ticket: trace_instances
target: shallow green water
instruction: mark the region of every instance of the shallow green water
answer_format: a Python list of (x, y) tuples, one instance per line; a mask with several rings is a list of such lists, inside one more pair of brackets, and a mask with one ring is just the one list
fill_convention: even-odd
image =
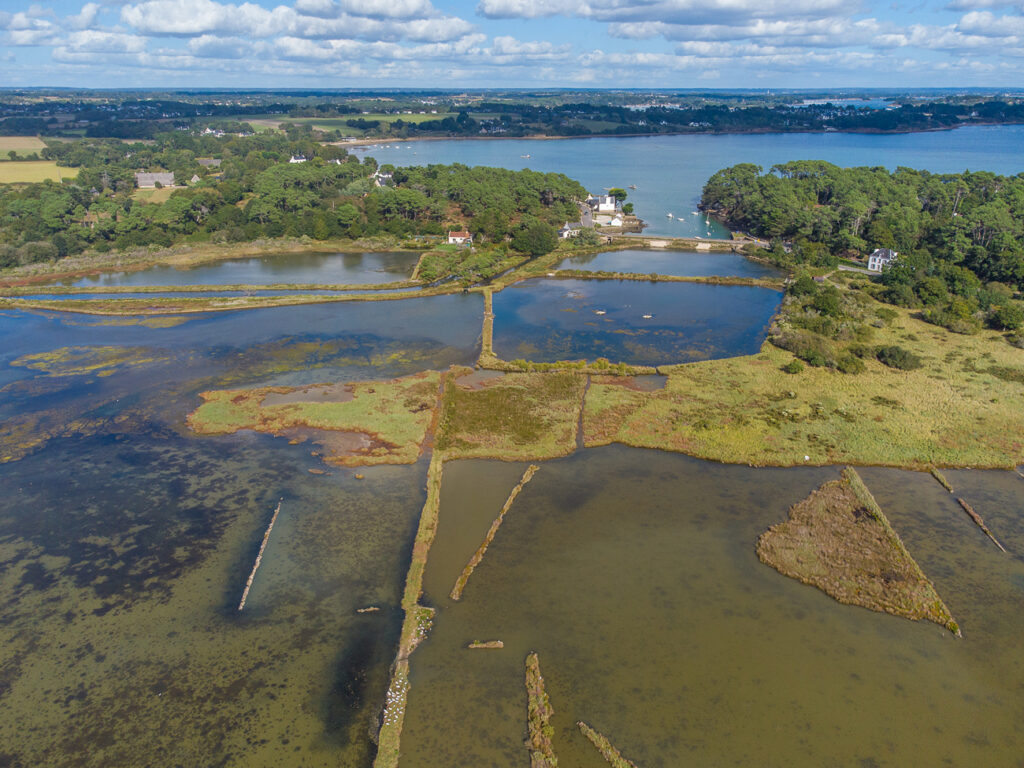
[[(425, 465), (365, 468), (359, 481), (349, 469), (310, 474), (324, 468), (307, 445), (288, 446), (287, 440), (247, 433), (217, 438), (195, 438), (183, 424), (201, 389), (388, 377), (475, 359), (483, 304), (478, 297), (455, 297), (455, 301), (306, 309), (201, 316), (166, 329), (72, 316), (9, 312), (0, 316), (7, 343), (0, 356), (0, 457), (37, 438), (22, 459), (0, 464), (0, 716), (0, 766), (224, 765), (229, 766), (365, 766), (373, 759), (373, 732), (402, 618), (397, 607), (422, 502)], [(236, 608), (265, 529), (279, 498), (283, 506), (243, 613)], [(74, 357), (25, 358), (25, 354), (73, 348)]]
[[(1003, 555), (975, 532), (949, 495), (927, 474), (865, 469), (865, 480), (964, 628), (965, 639), (958, 641), (942, 628), (846, 606), (759, 563), (754, 550), (756, 537), (823, 481), (839, 476), (835, 468), (773, 470), (717, 465), (659, 452), (609, 446), (544, 464), (516, 502), (458, 604), (446, 594), (523, 467), (476, 460), (446, 466), (438, 537), (426, 574), (427, 595), (440, 607), (431, 636), (413, 657), (409, 703), (403, 740), (403, 766), (527, 766), (523, 659), (537, 650), (555, 712), (554, 745), (562, 765), (600, 768), (604, 761), (574, 726), (580, 718), (604, 733), (640, 766), (860, 766), (961, 765), (1018, 766), (1024, 745), (1021, 631), (1024, 627), (1024, 562)], [(1017, 511), (1013, 524), (1002, 522), (1008, 541), (1020, 535), (1024, 480), (999, 472), (1001, 500)], [(468, 641), (504, 640), (504, 650), (466, 650)]]

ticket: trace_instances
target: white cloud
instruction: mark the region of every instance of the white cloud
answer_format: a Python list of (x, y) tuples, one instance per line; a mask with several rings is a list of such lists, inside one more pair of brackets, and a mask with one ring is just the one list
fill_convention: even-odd
[(572, 16), (606, 22), (658, 22), (684, 24), (724, 23), (762, 18), (822, 17), (835, 13), (854, 13), (858, 7), (845, 0), (649, 0), (645, 2), (625, 2), (618, 0), (480, 0), (476, 11), (487, 18), (536, 18), (557, 15)]
[(963, 32), (991, 38), (996, 37), (1007, 37), (1024, 36), (1024, 16), (996, 16), (988, 11), (974, 11), (964, 15), (956, 27)]
[(79, 13), (68, 17), (66, 20), (69, 26), (74, 29), (87, 29), (93, 26), (100, 10), (100, 5), (94, 2), (89, 2), (82, 7)]
[(64, 42), (65, 46), (73, 52), (122, 53), (140, 52), (145, 49), (145, 38), (120, 32), (114, 32), (91, 30), (80, 30), (70, 34)]
[[(152, 36), (195, 37), (204, 35), (267, 38), (282, 36), (313, 39), (353, 39), (426, 42), (452, 41), (473, 32), (473, 25), (463, 19), (435, 14), (425, 18), (375, 18), (365, 14), (356, 16), (346, 14), (336, 2), (329, 7), (318, 0), (305, 0), (303, 7), (319, 13), (330, 10), (333, 15), (309, 15), (287, 6), (279, 6), (269, 9), (250, 3), (235, 5), (208, 0), (146, 0), (122, 9), (121, 20), (141, 34)], [(395, 14), (409, 14), (416, 6), (425, 11), (433, 8), (419, 0), (397, 0)], [(370, 0), (369, 11), (374, 11), (380, 0)]]

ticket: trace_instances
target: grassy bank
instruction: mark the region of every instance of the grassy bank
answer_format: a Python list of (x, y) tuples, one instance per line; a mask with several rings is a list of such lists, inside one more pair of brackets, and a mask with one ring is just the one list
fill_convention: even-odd
[(801, 366), (797, 374), (784, 371), (795, 360), (792, 354), (766, 343), (758, 355), (692, 363), (659, 369), (670, 376), (663, 391), (639, 392), (622, 382), (595, 381), (588, 395), (584, 417), (585, 439), (588, 446), (619, 442), (636, 446), (667, 449), (721, 462), (780, 466), (845, 463), (927, 469), (933, 466), (1011, 468), (1024, 460), (1024, 360), (997, 332), (984, 332), (971, 336), (955, 334), (915, 318), (910, 310), (895, 309), (891, 324), (874, 330), (873, 344), (902, 346), (922, 359), (921, 368), (901, 371), (866, 358), (863, 372), (848, 375), (831, 368)]

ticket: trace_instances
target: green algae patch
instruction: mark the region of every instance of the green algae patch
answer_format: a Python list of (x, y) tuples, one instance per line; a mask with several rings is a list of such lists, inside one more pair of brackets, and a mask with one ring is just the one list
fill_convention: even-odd
[(151, 349), (139, 347), (101, 346), (78, 346), (59, 348), (51, 351), (24, 355), (12, 361), (10, 365), (23, 367), (42, 372), (50, 376), (96, 375), (103, 377), (112, 375), (122, 368), (140, 366), (153, 363), (162, 362), (168, 359), (154, 354)]
[(543, 678), (541, 674), (538, 655), (530, 652), (525, 662), (525, 683), (527, 695), (528, 735), (526, 746), (530, 753), (531, 768), (557, 768), (558, 762), (552, 746), (553, 726), (549, 723), (554, 711), (546, 692)]
[(492, 523), (483, 541), (462, 571), (449, 595), (452, 600), (459, 600), (472, 573), (482, 560), (487, 549), (493, 540), (505, 517), (521, 491), (539, 469), (539, 465), (530, 465), (524, 473), (519, 483), (515, 486), (495, 519)]
[(859, 606), (914, 620), (927, 619), (945, 627), (959, 637), (960, 629), (934, 587), (914, 560), (855, 470), (849, 467), (843, 471), (841, 479), (825, 483), (805, 500), (791, 507), (788, 520), (772, 527), (758, 539), (757, 552), (759, 559), (783, 574), (820, 589), (841, 603)]
[(266, 387), (247, 390), (223, 390), (200, 393), (204, 403), (188, 416), (188, 424), (197, 434), (210, 435), (228, 434), (247, 429), (290, 438), (295, 441), (310, 440), (322, 446), (328, 463), (348, 466), (413, 463), (418, 458), (434, 413), (440, 376), (437, 372), (426, 372), (417, 375), (380, 382), (362, 382), (349, 385), (321, 385), (306, 387)]
[[(703, 459), (760, 466), (822, 465), (844, 463), (926, 469), (934, 466), (1012, 468), (1024, 461), (1024, 383), (998, 378), (989, 368), (1021, 365), (1020, 352), (993, 331), (966, 337), (916, 319), (909, 310), (895, 309), (896, 317), (885, 328), (873, 328), (872, 344), (899, 345), (922, 358), (923, 367), (909, 371), (896, 370), (868, 357), (860, 374), (846, 374), (834, 369), (807, 366), (794, 375), (782, 370), (795, 359), (791, 353), (766, 343), (757, 355), (661, 367), (658, 372), (669, 376), (664, 389), (647, 393), (595, 379), (587, 398), (584, 420), (585, 443), (588, 447), (613, 443), (677, 451)], [(986, 360), (985, 368), (973, 363)]]
[(537, 460), (567, 455), (575, 450), (577, 424), (583, 401), (585, 376), (569, 373), (528, 374), (514, 373), (481, 382), (477, 388), (468, 389), (457, 384), (446, 388), (437, 446), (454, 458), (496, 458), (506, 460)]
[(615, 768), (638, 768), (636, 764), (624, 757), (611, 743), (605, 736), (582, 721), (578, 721), (577, 725), (581, 732), (599, 751), (608, 763)]

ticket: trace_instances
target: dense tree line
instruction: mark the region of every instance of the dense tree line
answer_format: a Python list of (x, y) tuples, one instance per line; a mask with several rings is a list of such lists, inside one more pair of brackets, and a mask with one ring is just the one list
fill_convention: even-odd
[(905, 168), (891, 172), (884, 168), (842, 168), (820, 161), (798, 161), (775, 166), (766, 173), (754, 164), (741, 164), (716, 172), (704, 187), (701, 204), (732, 227), (773, 241), (772, 258), (787, 265), (834, 266), (840, 258), (862, 258), (878, 247), (898, 251), (899, 259), (882, 273), (879, 297), (897, 305), (922, 308), (925, 319), (961, 332), (973, 332), (985, 321), (994, 327), (1013, 330), (1024, 322), (1020, 305), (1012, 296), (1024, 286), (1024, 173), (1010, 178), (987, 172), (937, 174)]
[[(265, 237), (304, 236), (321, 239), (380, 235), (443, 235), (448, 228), (468, 226), (480, 240), (503, 243), (523, 231), (542, 228), (553, 237), (553, 225), (577, 216), (576, 201), (587, 197), (584, 188), (564, 175), (455, 165), (399, 169), (377, 176), (377, 162), (368, 156), (361, 161), (339, 147), (320, 144), (300, 129), (290, 136), (277, 133), (220, 137), (179, 132), (162, 133), (155, 144), (127, 143), (106, 138), (54, 143), (42, 152), (46, 158), (80, 169), (74, 182), (0, 185), (0, 267), (56, 259), (89, 249), (101, 251), (151, 245), (168, 246), (182, 242), (239, 242)], [(172, 171), (179, 187), (150, 203), (136, 191), (134, 173), (138, 171)]]

